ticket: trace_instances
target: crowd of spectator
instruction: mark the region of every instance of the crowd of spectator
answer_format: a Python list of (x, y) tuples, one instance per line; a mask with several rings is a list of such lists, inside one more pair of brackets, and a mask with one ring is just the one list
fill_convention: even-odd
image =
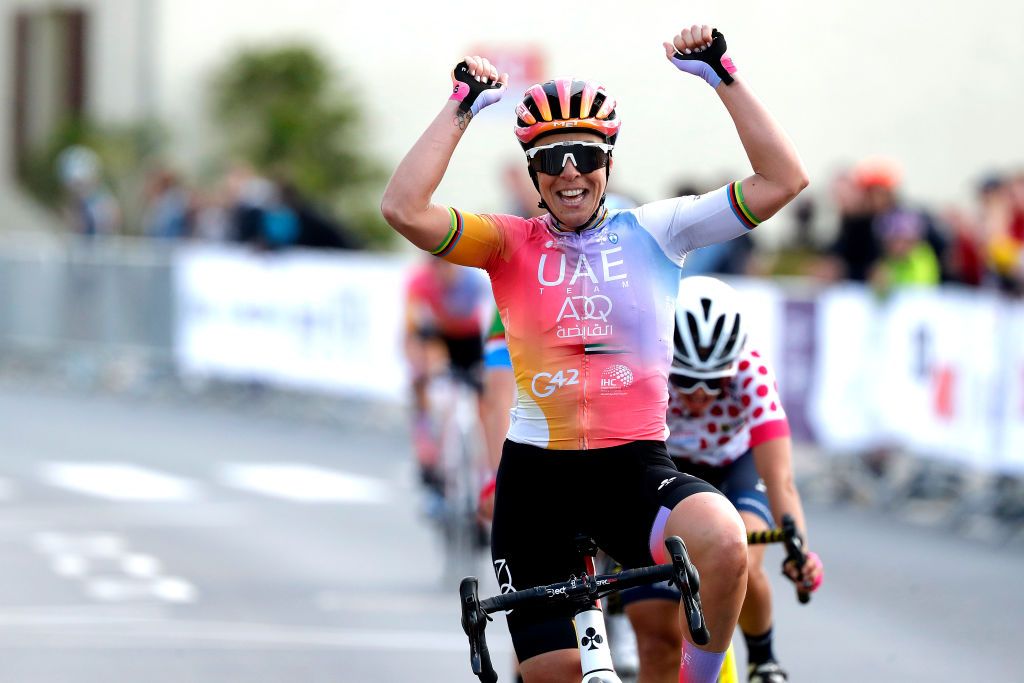
[[(736, 240), (696, 251), (687, 258), (686, 274), (712, 273), (763, 276), (806, 276), (829, 282), (848, 280), (867, 283), (881, 295), (903, 286), (933, 286), (943, 283), (992, 288), (1024, 297), (1024, 171), (986, 177), (978, 183), (971, 206), (928, 208), (909, 203), (901, 191), (903, 180), (899, 167), (887, 159), (869, 159), (839, 170), (823, 194), (805, 193), (788, 214), (793, 221), (781, 246), (759, 248), (755, 240)], [(267, 251), (293, 247), (356, 249), (364, 245), (346, 225), (313, 203), (287, 179), (266, 177), (245, 164), (236, 164), (214, 185), (192, 188), (170, 169), (158, 165), (148, 170), (143, 187), (139, 227), (132, 231), (156, 239), (194, 239), (248, 244)], [(103, 183), (99, 157), (85, 147), (71, 147), (58, 158), (58, 171), (66, 194), (65, 213), (70, 229), (83, 235), (125, 233), (123, 213), (115, 196)], [(535, 192), (517, 163), (504, 167), (502, 181), (510, 193), (514, 213), (537, 214)], [(676, 195), (698, 194), (712, 188), (684, 181), (676, 189)], [(627, 207), (633, 200), (615, 195)]]
[(233, 165), (219, 182), (202, 188), (189, 187), (171, 168), (157, 165), (147, 170), (142, 185), (138, 228), (126, 227), (120, 202), (106, 185), (98, 156), (88, 148), (76, 146), (64, 151), (58, 159), (58, 171), (65, 194), (64, 213), (67, 225), (73, 232), (85, 235), (136, 234), (156, 239), (172, 240), (187, 239), (248, 244), (260, 249), (275, 250), (291, 247), (357, 249), (364, 245), (342, 222), (311, 201), (289, 179), (265, 177), (246, 164)]
[[(882, 296), (904, 286), (934, 286), (944, 283), (997, 289), (1016, 296), (1024, 296), (1024, 171), (987, 177), (978, 183), (971, 206), (924, 207), (908, 202), (901, 192), (902, 176), (899, 166), (888, 160), (870, 159), (840, 170), (832, 179), (824, 209), (834, 211), (834, 225), (822, 225), (822, 197), (812, 194), (797, 201), (789, 215), (793, 223), (784, 242), (777, 248), (755, 248), (749, 239), (719, 246), (715, 254), (692, 254), (687, 265), (694, 271), (761, 276), (805, 276), (828, 282), (846, 280), (866, 283)], [(683, 186), (680, 193), (695, 193), (699, 188)]]

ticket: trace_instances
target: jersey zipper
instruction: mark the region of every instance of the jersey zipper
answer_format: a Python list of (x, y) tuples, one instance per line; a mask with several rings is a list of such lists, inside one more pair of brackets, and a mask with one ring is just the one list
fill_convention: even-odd
[[(584, 335), (582, 339), (583, 347), (580, 365), (581, 382), (580, 407), (580, 446), (581, 450), (587, 450), (589, 446), (588, 434), (590, 429), (589, 378), (590, 363), (586, 352), (588, 341), (586, 333), (587, 325), (584, 319)], [(576, 235), (578, 248), (577, 260), (585, 255), (584, 238), (578, 231)], [(582, 278), (584, 296), (590, 296), (587, 278)]]

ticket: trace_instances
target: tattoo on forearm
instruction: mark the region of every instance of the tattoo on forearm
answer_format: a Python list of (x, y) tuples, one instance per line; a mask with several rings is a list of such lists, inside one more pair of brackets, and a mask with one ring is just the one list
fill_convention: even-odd
[(472, 112), (457, 111), (455, 119), (455, 125), (461, 130), (465, 131), (469, 124), (473, 116)]

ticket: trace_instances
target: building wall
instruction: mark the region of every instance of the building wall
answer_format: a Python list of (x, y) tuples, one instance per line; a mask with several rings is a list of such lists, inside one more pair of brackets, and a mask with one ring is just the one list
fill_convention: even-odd
[[(542, 45), (550, 74), (575, 74), (598, 78), (618, 97), (623, 124), (614, 177), (620, 188), (650, 200), (667, 194), (678, 179), (695, 176), (705, 182), (750, 172), (729, 118), (708, 87), (670, 67), (660, 45), (683, 24), (708, 21), (726, 32), (738, 69), (794, 138), (818, 191), (824, 191), (835, 165), (868, 155), (887, 154), (905, 166), (909, 196), (934, 202), (968, 199), (972, 183), (984, 172), (1020, 164), (1024, 140), (1018, 121), (1024, 102), (1018, 66), (1024, 61), (1024, 43), (1016, 35), (1024, 21), (1024, 4), (1006, 0), (863, 0), (857, 3), (783, 0), (729, 4), (698, 0), (682, 4), (668, 0), (576, 4), (534, 0), (483, 3), (400, 0), (373, 3), (309, 0), (256, 4), (239, 0), (83, 0), (96, 13), (91, 110), (107, 119), (131, 119), (152, 105), (172, 130), (177, 159), (188, 169), (198, 168), (218, 142), (206, 119), (205, 94), (210, 73), (238, 46), (298, 39), (313, 41), (343, 67), (367, 101), (370, 119), (366, 148), (392, 168), (443, 104), (450, 86), (448, 70), (472, 46)], [(436, 198), (472, 210), (499, 210), (506, 207), (500, 185), (500, 164), (519, 155), (508, 112), (487, 111), (473, 123)], [(7, 92), (8, 73), (1, 75), (0, 92)], [(0, 8), (0, 18), (12, 11), (10, 1)]]

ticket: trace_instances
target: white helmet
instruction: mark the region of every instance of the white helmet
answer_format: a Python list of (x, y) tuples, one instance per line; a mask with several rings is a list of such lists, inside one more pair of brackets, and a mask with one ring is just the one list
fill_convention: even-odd
[(737, 362), (747, 339), (746, 324), (739, 293), (729, 285), (715, 278), (704, 276), (690, 276), (681, 281), (677, 302), (673, 360), (670, 374), (709, 379), (735, 375)]

